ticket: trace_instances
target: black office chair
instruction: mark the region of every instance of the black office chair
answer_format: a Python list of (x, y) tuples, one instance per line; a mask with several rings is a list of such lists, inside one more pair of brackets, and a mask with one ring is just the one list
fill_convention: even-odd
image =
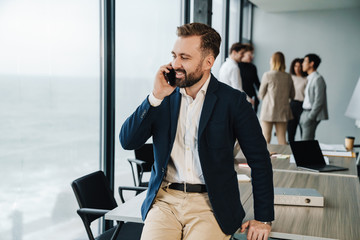
[[(90, 240), (109, 240), (113, 235), (113, 239), (122, 240), (131, 240), (140, 239), (143, 226), (143, 224), (138, 223), (118, 222), (120, 225), (119, 229), (116, 226), (99, 235), (95, 239), (90, 226), (92, 222), (104, 216), (109, 211), (117, 207), (118, 206), (110, 188), (108, 180), (102, 171), (98, 171), (74, 180), (71, 184), (80, 208), (77, 211), (83, 222), (88, 236)], [(125, 187), (121, 190), (128, 190), (139, 191), (138, 187)], [(119, 231), (118, 232), (114, 231), (118, 229)]]
[[(132, 171), (134, 183), (135, 186), (144, 187), (148, 187), (148, 182), (143, 182), (142, 177), (143, 179), (143, 173), (146, 172), (151, 172), (151, 169), (154, 162), (154, 159), (153, 144), (144, 144), (143, 146), (138, 149), (135, 150), (135, 159), (127, 159), (130, 164)], [(137, 170), (137, 174), (135, 174), (134, 166), (132, 165), (135, 165)], [(137, 182), (136, 180), (137, 177)]]

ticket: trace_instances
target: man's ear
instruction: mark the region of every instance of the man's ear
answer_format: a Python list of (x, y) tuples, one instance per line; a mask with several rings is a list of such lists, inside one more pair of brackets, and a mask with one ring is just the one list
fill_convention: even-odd
[(314, 68), (314, 61), (310, 61), (312, 62), (309, 62), (309, 66), (312, 68)]
[(210, 70), (214, 64), (215, 60), (214, 56), (210, 54), (206, 57), (205, 58), (204, 63), (204, 67), (206, 70)]

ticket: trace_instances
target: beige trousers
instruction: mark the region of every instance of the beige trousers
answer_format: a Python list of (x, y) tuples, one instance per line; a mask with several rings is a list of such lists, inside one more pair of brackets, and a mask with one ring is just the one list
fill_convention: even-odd
[(284, 145), (288, 144), (286, 142), (286, 138), (287, 122), (273, 122), (261, 121), (261, 125), (263, 134), (268, 144), (271, 140), (271, 136), (273, 125), (275, 125), (276, 135), (278, 142), (278, 144)]
[(207, 193), (187, 193), (176, 190), (166, 188), (160, 188), (160, 189), (152, 206), (146, 218), (141, 238), (141, 240), (178, 240), (182, 239), (187, 240), (211, 239), (222, 240), (220, 239), (228, 240), (231, 236), (223, 233), (216, 220), (212, 211)]

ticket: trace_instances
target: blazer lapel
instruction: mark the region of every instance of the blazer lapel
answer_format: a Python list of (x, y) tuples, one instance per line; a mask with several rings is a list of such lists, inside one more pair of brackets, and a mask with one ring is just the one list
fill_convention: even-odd
[(172, 145), (175, 138), (175, 137), (178, 121), (179, 112), (180, 108), (181, 99), (181, 95), (179, 91), (179, 88), (176, 88), (174, 93), (170, 98), (170, 120), (171, 120), (170, 124), (171, 128), (170, 133), (170, 141)]
[(206, 126), (209, 120), (213, 110), (215, 104), (217, 100), (217, 97), (214, 92), (218, 87), (218, 82), (215, 77), (212, 74), (211, 77), (209, 85), (206, 94), (202, 110), (199, 124), (198, 137), (200, 140), (200, 137)]

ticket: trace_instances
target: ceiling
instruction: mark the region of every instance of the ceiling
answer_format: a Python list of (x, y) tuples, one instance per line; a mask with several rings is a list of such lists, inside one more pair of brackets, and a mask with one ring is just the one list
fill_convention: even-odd
[(294, 11), (317, 10), (325, 10), (336, 9), (349, 8), (360, 7), (360, 0), (248, 0), (259, 8), (265, 11), (270, 12), (281, 12)]

